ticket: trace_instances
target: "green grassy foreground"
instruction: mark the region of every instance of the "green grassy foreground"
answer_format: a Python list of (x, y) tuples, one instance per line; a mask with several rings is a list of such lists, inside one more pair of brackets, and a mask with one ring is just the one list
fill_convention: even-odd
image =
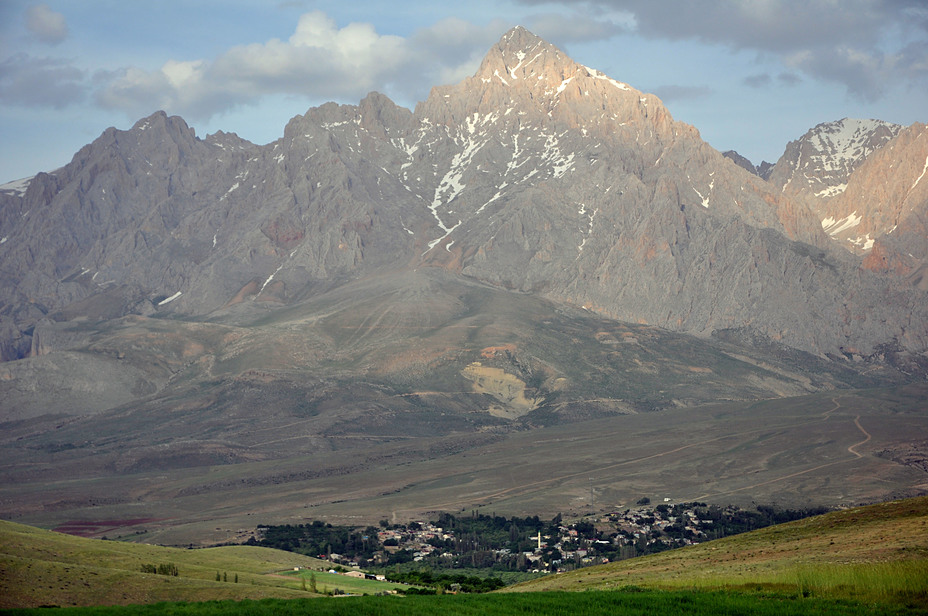
[[(440, 616), (517, 615), (534, 614), (576, 616), (596, 615), (639, 616), (658, 614), (684, 614), (688, 616), (749, 614), (759, 616), (813, 616), (850, 615), (871, 616), (915, 613), (909, 607), (902, 605), (870, 605), (854, 602), (772, 595), (719, 592), (668, 591), (652, 591), (633, 589), (624, 592), (600, 591), (578, 593), (546, 592), (506, 595), (498, 594), (392, 597), (348, 597), (323, 599), (220, 601), (197, 603), (163, 603), (150, 605), (78, 608), (65, 608), (51, 611), (69, 616), (99, 615), (104, 616), (213, 616), (228, 615), (269, 616), (337, 615), (380, 616), (435, 615)], [(11, 610), (3, 614), (24, 616), (49, 613), (48, 609)]]

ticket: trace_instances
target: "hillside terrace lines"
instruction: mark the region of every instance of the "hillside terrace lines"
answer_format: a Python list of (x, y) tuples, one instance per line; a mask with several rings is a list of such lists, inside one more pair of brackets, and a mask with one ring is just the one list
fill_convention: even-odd
[[(573, 480), (584, 479), (594, 475), (605, 476), (619, 468), (659, 459), (716, 442), (728, 441), (775, 430), (778, 426), (766, 426), (706, 439), (651, 454), (628, 459), (609, 464), (592, 466), (580, 472), (552, 476), (487, 493), (479, 493), (461, 494), (461, 498), (446, 502), (428, 505), (436, 509), (472, 506), (476, 504), (488, 505), (502, 498), (509, 498), (531, 493), (541, 487), (568, 483)], [(836, 465), (854, 461), (854, 459), (844, 459), (823, 464), (778, 477), (749, 486), (743, 486), (717, 493), (708, 493), (693, 498), (680, 496), (674, 500), (680, 501), (695, 500), (700, 501), (736, 493), (807, 474)], [(841, 408), (840, 402), (833, 398), (834, 407), (819, 417), (797, 423), (786, 422), (780, 428), (796, 428), (805, 425), (813, 425), (829, 419), (830, 415)], [(582, 442), (594, 438), (601, 438), (603, 434), (590, 437), (572, 439), (574, 447), (583, 447)], [(870, 440), (866, 439), (852, 446), (857, 447)], [(859, 429), (866, 434), (862, 427), (858, 425)]]
[(804, 475), (840, 464), (848, 463), (851, 460), (840, 460), (822, 464), (817, 466), (774, 478), (769, 480), (745, 486), (722, 492), (712, 493), (707, 493), (696, 498), (695, 500), (699, 500), (712, 499), (741, 492), (776, 483)]
[[(503, 497), (510, 497), (529, 493), (536, 488), (579, 478), (585, 479), (594, 474), (601, 474), (625, 466), (656, 459), (706, 444), (731, 438), (765, 431), (765, 429), (756, 429), (737, 434), (721, 436), (703, 440), (653, 454), (637, 457), (606, 465), (592, 467), (581, 472), (571, 473), (549, 477), (532, 482), (524, 483), (483, 495), (471, 494), (463, 494), (461, 499), (428, 505), (435, 509), (445, 509), (471, 506), (478, 503), (489, 504)], [(419, 511), (417, 510), (396, 510), (400, 511)]]
[[(855, 450), (872, 439), (872, 435), (864, 429), (860, 423), (858, 414), (853, 422), (857, 428), (865, 437), (863, 440), (848, 447), (847, 451), (856, 457), (852, 459), (847, 459), (824, 463), (816, 466), (761, 482), (718, 493), (709, 493), (699, 496), (695, 500), (703, 500), (709, 498), (715, 498), (757, 488), (808, 474), (825, 468), (858, 460), (865, 457)], [(836, 398), (832, 398), (835, 407), (822, 414), (823, 420), (828, 420), (833, 413), (842, 407)]]

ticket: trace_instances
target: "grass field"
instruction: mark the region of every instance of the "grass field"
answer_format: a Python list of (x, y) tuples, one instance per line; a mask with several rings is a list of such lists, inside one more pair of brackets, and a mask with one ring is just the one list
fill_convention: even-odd
[(411, 615), (463, 616), (540, 614), (552, 616), (649, 616), (655, 614), (683, 614), (690, 616), (749, 614), (756, 616), (888, 616), (915, 613), (906, 605), (867, 604), (848, 601), (757, 593), (673, 591), (653, 591), (631, 588), (616, 592), (596, 591), (580, 593), (544, 592), (519, 595), (458, 595), (390, 597), (349, 597), (306, 600), (219, 601), (195, 604), (156, 604), (152, 605), (81, 608), (14, 610), (7, 612), (10, 616), (22, 616), (60, 612), (69, 616), (154, 616), (158, 615), (193, 616), (246, 615), (251, 616), (327, 616), (331, 615), (372, 616)]
[(284, 572), (281, 576), (292, 579), (293, 588), (303, 588), (304, 584), (308, 589), (311, 583), (311, 576), (315, 576), (318, 593), (329, 594), (339, 591), (346, 594), (363, 595), (369, 595), (386, 592), (390, 592), (396, 589), (407, 589), (408, 585), (391, 582), (356, 578), (337, 573), (329, 573), (325, 571), (312, 572), (305, 570)]

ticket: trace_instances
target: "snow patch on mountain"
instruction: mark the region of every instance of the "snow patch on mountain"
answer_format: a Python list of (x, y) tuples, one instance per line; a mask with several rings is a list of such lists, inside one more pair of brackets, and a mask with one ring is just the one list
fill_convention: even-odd
[(34, 178), (34, 176), (29, 177), (16, 180), (0, 185), (0, 192), (9, 193), (19, 196), (23, 195)]
[(182, 291), (178, 291), (166, 299), (159, 301), (157, 306), (162, 306), (172, 302), (177, 299), (182, 295)]
[(914, 189), (919, 183), (928, 171), (928, 157), (926, 157), (924, 168), (918, 178), (916, 179), (911, 188), (910, 191)]
[(631, 91), (631, 88), (626, 84), (618, 81), (594, 69), (588, 67), (584, 67), (590, 75), (591, 77), (609, 82), (620, 90)]
[(832, 236), (836, 235), (848, 229), (858, 226), (862, 220), (862, 217), (855, 211), (847, 217), (840, 220), (836, 220), (830, 217), (822, 220), (822, 227), (825, 232)]

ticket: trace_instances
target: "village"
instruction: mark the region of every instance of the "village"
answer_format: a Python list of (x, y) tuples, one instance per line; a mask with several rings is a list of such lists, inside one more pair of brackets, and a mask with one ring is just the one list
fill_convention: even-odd
[(493, 567), (516, 560), (514, 569), (533, 572), (560, 571), (687, 545), (707, 535), (699, 529), (701, 522), (692, 509), (675, 516), (670, 508), (653, 509), (646, 507), (638, 507), (595, 519), (566, 523), (557, 518), (528, 539), (532, 546), (526, 550), (526, 540), (522, 539), (519, 552), (514, 551), (511, 540), (504, 545), (484, 546), (491, 549), (457, 549), (462, 543), (455, 530), (430, 522), (420, 522), (401, 527), (381, 530), (377, 534), (386, 554), (380, 559), (386, 564), (397, 561), (396, 555), (404, 551), (415, 561), (442, 568)]
[(392, 525), (383, 519), (378, 527), (370, 526), (363, 529), (335, 526), (314, 521), (307, 525), (260, 526), (258, 544), (290, 550), (325, 559), (334, 567), (360, 568), (378, 573), (412, 571), (426, 568), (437, 571), (465, 569), (535, 573), (558, 572), (663, 551), (820, 513), (819, 509), (798, 511), (759, 506), (753, 509), (692, 503), (650, 505), (649, 499), (643, 498), (633, 507), (569, 521), (558, 515), (547, 521), (537, 517), (510, 518), (473, 512), (456, 516), (444, 512), (435, 520)]

